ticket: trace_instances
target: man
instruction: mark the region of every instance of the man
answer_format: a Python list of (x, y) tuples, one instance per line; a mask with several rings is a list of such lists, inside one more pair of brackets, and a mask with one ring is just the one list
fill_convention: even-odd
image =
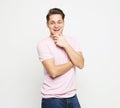
[(65, 15), (61, 9), (57, 8), (54, 8), (50, 9), (46, 17), (47, 21), (47, 27), (48, 27), (50, 32), (50, 36), (49, 36), (38, 43), (37, 48), (38, 53), (39, 57), (43, 65), (44, 69), (44, 78), (41, 92), (42, 98), (42, 108), (80, 108), (80, 105), (77, 98), (76, 91), (76, 76), (75, 67), (77, 67), (81, 69), (84, 67), (84, 59), (80, 50), (78, 44), (73, 37), (64, 36), (63, 34), (64, 22)]

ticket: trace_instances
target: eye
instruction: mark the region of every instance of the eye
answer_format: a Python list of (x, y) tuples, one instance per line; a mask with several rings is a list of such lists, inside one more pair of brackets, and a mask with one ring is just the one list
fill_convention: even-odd
[(53, 21), (49, 23), (52, 25), (55, 23)]
[(58, 24), (62, 24), (62, 21), (58, 21)]

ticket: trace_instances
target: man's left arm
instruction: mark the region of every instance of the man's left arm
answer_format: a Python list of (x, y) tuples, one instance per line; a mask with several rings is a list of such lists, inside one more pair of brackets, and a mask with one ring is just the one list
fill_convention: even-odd
[(62, 36), (54, 36), (54, 41), (57, 46), (64, 48), (72, 63), (76, 66), (81, 69), (84, 67), (84, 59), (82, 53), (80, 52), (75, 51), (75, 49), (73, 49), (71, 45), (68, 43), (64, 37), (65, 36), (60, 35)]
[(83, 52), (78, 52), (74, 50), (71, 46), (71, 44), (70, 46), (67, 42), (67, 44), (64, 48), (70, 59), (72, 63), (76, 66), (81, 69), (84, 67), (84, 59), (82, 53)]

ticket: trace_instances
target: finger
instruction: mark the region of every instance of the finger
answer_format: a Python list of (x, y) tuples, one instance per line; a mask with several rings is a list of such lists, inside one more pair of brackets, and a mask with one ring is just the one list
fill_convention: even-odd
[(54, 36), (53, 39), (56, 40), (60, 37), (57, 36)]
[(57, 40), (54, 40), (54, 43), (57, 44)]
[(61, 32), (59, 35), (59, 36), (63, 36)]

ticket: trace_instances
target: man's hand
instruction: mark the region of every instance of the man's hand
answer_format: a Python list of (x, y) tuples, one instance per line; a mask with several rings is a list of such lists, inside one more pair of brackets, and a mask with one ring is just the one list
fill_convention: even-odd
[(67, 42), (63, 35), (61, 35), (55, 34), (54, 36), (53, 34), (53, 39), (56, 45), (60, 47), (64, 48), (64, 50), (65, 50), (67, 54), (70, 59), (70, 60), (74, 66), (76, 66), (81, 69), (84, 67), (84, 59), (81, 52), (74, 51), (76, 50), (74, 49), (73, 49), (71, 45)]
[(57, 46), (65, 48), (68, 44), (63, 35), (54, 35), (53, 38), (54, 41)]

